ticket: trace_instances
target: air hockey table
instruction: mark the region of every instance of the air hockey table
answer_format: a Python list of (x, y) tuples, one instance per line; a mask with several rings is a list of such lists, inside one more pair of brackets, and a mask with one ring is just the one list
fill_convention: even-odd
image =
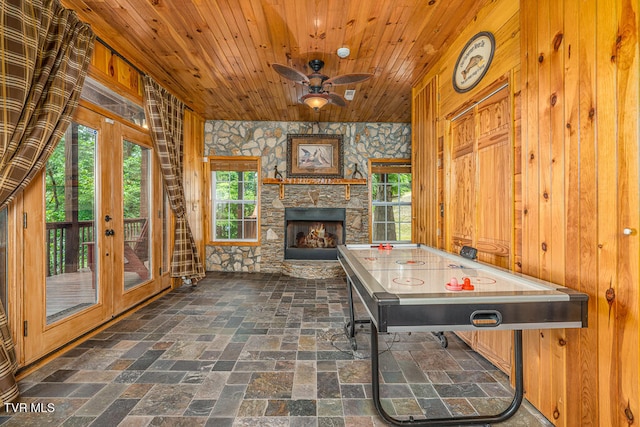
[[(346, 274), (350, 309), (350, 320), (344, 330), (355, 343), (355, 323), (370, 323), (373, 401), (378, 413), (388, 422), (394, 425), (454, 425), (487, 424), (504, 421), (514, 415), (522, 402), (523, 392), (522, 329), (581, 328), (587, 326), (587, 309), (588, 295), (577, 291), (419, 244), (396, 244), (392, 245), (342, 245), (338, 247), (338, 259)], [(388, 414), (380, 403), (378, 348), (378, 332), (413, 332), (472, 331), (475, 330), (512, 330), (514, 335), (514, 360), (515, 392), (511, 404), (499, 414), (445, 418), (397, 419)], [(355, 320), (353, 298), (354, 290), (362, 302), (370, 319)]]

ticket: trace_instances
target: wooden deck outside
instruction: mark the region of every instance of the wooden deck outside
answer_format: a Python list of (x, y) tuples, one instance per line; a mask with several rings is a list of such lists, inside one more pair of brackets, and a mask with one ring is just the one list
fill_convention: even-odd
[[(95, 303), (97, 298), (97, 291), (100, 284), (95, 287), (92, 281), (93, 272), (88, 269), (84, 269), (75, 273), (65, 273), (53, 276), (47, 277), (46, 286), (47, 303), (46, 308), (47, 323), (52, 323), (78, 311)], [(140, 276), (135, 272), (124, 272), (124, 288), (128, 289), (142, 282)]]

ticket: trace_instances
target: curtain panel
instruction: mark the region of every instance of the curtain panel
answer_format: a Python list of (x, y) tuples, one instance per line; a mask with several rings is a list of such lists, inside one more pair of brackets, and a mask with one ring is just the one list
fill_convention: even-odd
[(176, 278), (181, 278), (188, 283), (194, 283), (201, 279), (205, 276), (204, 268), (200, 259), (191, 229), (186, 218), (182, 165), (183, 157), (183, 130), (184, 104), (174, 96), (160, 86), (151, 77), (144, 75), (145, 95), (145, 109), (150, 127), (154, 150), (158, 156), (163, 177), (164, 184), (172, 210), (176, 216), (174, 250), (173, 248), (170, 276)]
[(58, 0), (3, 0), (2, 5), (2, 66), (3, 78), (1, 82), (2, 101), (4, 113), (0, 121), (0, 131), (2, 138), (0, 149), (0, 208), (6, 206), (32, 179), (44, 166), (48, 158), (70, 123), (72, 114), (76, 107), (91, 57), (95, 37), (89, 25), (79, 21), (75, 13), (62, 7)]
[[(3, 0), (0, 4), (2, 26), (0, 30), (0, 68), (2, 75), (0, 86), (3, 113), (0, 118), (0, 209), (4, 208), (44, 167), (48, 158), (70, 123), (72, 114), (76, 107), (90, 61), (95, 37), (89, 25), (79, 21), (75, 13), (62, 7), (58, 0)], [(14, 346), (5, 313), (0, 303), (0, 403), (11, 402), (18, 396), (18, 389), (14, 376), (17, 365)]]

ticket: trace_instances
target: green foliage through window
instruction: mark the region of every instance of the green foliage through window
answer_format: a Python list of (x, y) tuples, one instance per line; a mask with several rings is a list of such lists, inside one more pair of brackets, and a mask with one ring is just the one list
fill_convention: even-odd
[(257, 217), (258, 171), (221, 171), (212, 171), (213, 224), (214, 236), (214, 241), (255, 241), (257, 237)]
[(145, 185), (143, 189), (143, 180), (148, 180), (148, 158), (150, 150), (139, 145), (125, 140), (123, 144), (123, 196), (124, 218), (137, 218), (141, 217), (141, 207), (144, 202), (142, 190), (147, 190)]
[[(88, 266), (89, 262), (86, 242), (94, 241), (95, 197), (95, 177), (96, 159), (95, 152), (98, 136), (97, 130), (76, 123), (72, 123), (53, 151), (47, 162), (45, 170), (45, 220), (47, 224), (47, 251), (48, 263), (47, 276), (60, 274)], [(77, 253), (72, 257), (68, 251), (73, 247), (77, 247)]]
[[(66, 160), (72, 158), (70, 154), (72, 147), (71, 141), (65, 141), (70, 133), (68, 131), (55, 148), (46, 165), (46, 222), (60, 222), (69, 220), (70, 212), (65, 212), (66, 200), (71, 195), (70, 190), (74, 181), (72, 175), (74, 167)], [(89, 221), (94, 219), (94, 204), (95, 150), (97, 133), (94, 129), (74, 123), (70, 125), (72, 138), (77, 140), (77, 199), (78, 221)]]
[(372, 242), (411, 242), (411, 236), (411, 173), (373, 173), (371, 177), (372, 185), (372, 238)]

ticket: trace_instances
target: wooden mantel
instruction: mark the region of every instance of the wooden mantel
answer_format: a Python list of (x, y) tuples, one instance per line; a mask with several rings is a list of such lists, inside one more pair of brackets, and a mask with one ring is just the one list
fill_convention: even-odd
[(367, 179), (355, 179), (333, 178), (263, 178), (263, 184), (275, 184), (280, 185), (279, 199), (284, 199), (285, 194), (284, 189), (286, 185), (345, 185), (345, 199), (350, 201), (350, 185), (367, 185)]

